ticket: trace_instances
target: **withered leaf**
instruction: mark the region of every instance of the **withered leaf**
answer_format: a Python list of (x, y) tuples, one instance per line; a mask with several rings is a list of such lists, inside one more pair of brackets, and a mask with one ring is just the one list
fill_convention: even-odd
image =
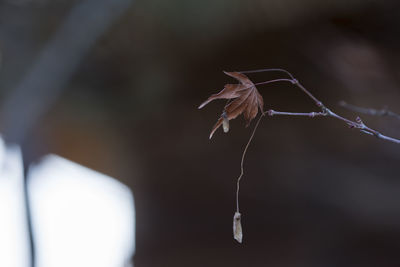
[(216, 130), (224, 123), (227, 125), (227, 121), (234, 119), (241, 114), (243, 114), (248, 126), (253, 119), (257, 116), (258, 110), (260, 107), (260, 111), (263, 112), (263, 99), (253, 82), (245, 75), (241, 73), (237, 72), (223, 72), (227, 75), (232, 77), (236, 79), (241, 83), (237, 84), (226, 84), (223, 90), (216, 94), (211, 95), (208, 99), (199, 106), (199, 109), (203, 108), (207, 104), (216, 99), (235, 99), (224, 107), (224, 111), (219, 119), (212, 129), (211, 133), (209, 138), (211, 139)]

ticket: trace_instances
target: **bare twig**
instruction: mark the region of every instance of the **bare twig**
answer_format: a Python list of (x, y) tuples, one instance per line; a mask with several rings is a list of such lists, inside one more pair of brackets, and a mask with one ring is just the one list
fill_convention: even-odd
[(374, 116), (390, 116), (400, 120), (400, 114), (398, 114), (389, 110), (387, 107), (385, 107), (381, 109), (377, 109), (361, 107), (346, 103), (345, 101), (341, 101), (340, 100), (339, 105), (349, 110), (354, 111), (358, 113), (361, 113)]
[(262, 70), (257, 70), (242, 72), (243, 73), (251, 73), (267, 71), (280, 71), (284, 72), (290, 76), (290, 79), (277, 79), (259, 83), (255, 83), (255, 85), (261, 85), (283, 81), (290, 82), (298, 87), (302, 91), (310, 98), (312, 99), (316, 106), (320, 108), (322, 112), (299, 113), (276, 111), (271, 110), (265, 113), (270, 116), (276, 115), (295, 116), (304, 116), (313, 117), (320, 116), (331, 117), (340, 120), (344, 122), (351, 128), (359, 129), (362, 132), (367, 134), (372, 135), (380, 139), (398, 144), (400, 144), (400, 139), (398, 139), (384, 135), (377, 131), (369, 127), (358, 117), (353, 121), (337, 114), (328, 108), (309, 91), (289, 72), (285, 70), (281, 69), (260, 69)]
[(320, 112), (315, 112), (303, 113), (285, 112), (281, 112), (272, 110), (268, 110), (267, 113), (270, 116), (278, 115), (293, 116), (304, 116), (314, 118), (312, 117), (321, 116), (326, 116), (326, 113)]
[[(256, 85), (262, 85), (280, 82), (289, 82), (297, 87), (311, 99), (320, 110), (319, 112), (297, 113), (299, 112), (287, 112), (270, 110), (266, 111), (262, 110), (262, 114), (260, 115), (249, 139), (243, 151), (240, 165), (241, 171), (239, 177), (237, 178), (236, 195), (236, 211), (233, 220), (233, 233), (234, 239), (241, 243), (243, 236), (241, 222), (241, 215), (239, 209), (239, 200), (240, 182), (244, 174), (244, 160), (249, 146), (253, 139), (261, 120), (265, 115), (272, 116), (280, 115), (281, 116), (298, 116), (314, 118), (315, 117), (331, 117), (341, 121), (348, 125), (351, 128), (357, 129), (366, 134), (375, 136), (380, 139), (398, 144), (400, 144), (400, 139), (393, 138), (382, 134), (379, 132), (369, 127), (362, 121), (360, 117), (357, 117), (354, 121), (341, 116), (335, 113), (326, 106), (309, 91), (289, 72), (283, 69), (258, 69), (260, 70), (242, 71), (238, 73), (249, 73), (270, 72), (274, 71), (283, 72), (289, 76), (289, 78), (282, 78), (256, 83), (247, 88), (242, 89), (242, 90), (250, 88)], [(368, 109), (356, 108), (355, 106), (351, 106), (352, 109), (362, 113), (373, 115), (388, 115), (398, 117), (400, 120), (400, 116), (387, 110), (373, 112)], [(225, 133), (229, 130), (228, 119), (224, 128)], [(228, 100), (227, 105), (231, 102)]]

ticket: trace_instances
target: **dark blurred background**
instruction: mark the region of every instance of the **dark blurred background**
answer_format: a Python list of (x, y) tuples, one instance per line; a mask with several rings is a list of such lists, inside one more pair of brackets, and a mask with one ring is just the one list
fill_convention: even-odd
[[(339, 121), (327, 118), (272, 117), (263, 119), (247, 155), (241, 189), (241, 206), (244, 240), (242, 246), (232, 239), (232, 218), (235, 208), (235, 183), (240, 170), (240, 156), (251, 132), (241, 117), (232, 122), (229, 134), (218, 131), (210, 142), (208, 135), (226, 102), (216, 101), (200, 111), (196, 107), (210, 95), (222, 89), (224, 84), (234, 81), (221, 72), (276, 67), (287, 69), (324, 103), (335, 111), (353, 119), (358, 115), (339, 106), (340, 99), (356, 105), (377, 108), (387, 107), (399, 113), (400, 87), (400, 1), (326, 0), (273, 0), (137, 1), (124, 3), (122, 9), (87, 47), (69, 70), (64, 82), (48, 88), (59, 91), (33, 121), (21, 139), (15, 138), (15, 129), (10, 131), (10, 109), (3, 108), (1, 130), (6, 141), (23, 143), (30, 161), (36, 161), (44, 154), (55, 153), (116, 178), (131, 188), (135, 198), (137, 227), (134, 263), (138, 266), (400, 266), (400, 186), (399, 171), (400, 147), (350, 129)], [(0, 2), (0, 99), (3, 107), (13, 105), (12, 114), (29, 119), (24, 103), (45, 99), (49, 91), (31, 91), (35, 96), (22, 94), (23, 104), (8, 101), (27, 79), (73, 9), (86, 1), (4, 0)], [(318, 111), (311, 101), (289, 83), (259, 87), (267, 109), (303, 112)], [(394, 137), (400, 137), (400, 121), (392, 118), (360, 115), (369, 126)], [(259, 73), (250, 75), (255, 83), (282, 76), (278, 73)], [(57, 66), (64, 66), (62, 54), (71, 48), (66, 45), (65, 51), (54, 53)], [(37, 80), (51, 79), (52, 73), (46, 73)], [(74, 41), (74, 31), (69, 31), (70, 40)], [(93, 16), (92, 9), (86, 9), (88, 16)], [(100, 24), (107, 18), (97, 16)], [(78, 28), (86, 26), (75, 20)]]

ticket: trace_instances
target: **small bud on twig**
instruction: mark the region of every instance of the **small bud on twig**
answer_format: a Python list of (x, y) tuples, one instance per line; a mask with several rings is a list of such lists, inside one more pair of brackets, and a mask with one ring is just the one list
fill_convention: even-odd
[(223, 121), (223, 129), (224, 133), (227, 133), (229, 130), (229, 120), (227, 116), (225, 110), (222, 115)]

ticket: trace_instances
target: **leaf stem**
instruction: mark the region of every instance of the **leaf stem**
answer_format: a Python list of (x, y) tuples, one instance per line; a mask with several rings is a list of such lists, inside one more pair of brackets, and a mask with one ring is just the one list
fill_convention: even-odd
[[(294, 84), (294, 80), (290, 79), (280, 78), (282, 79), (276, 79), (263, 82), (256, 83), (253, 85), (263, 85), (272, 83), (284, 81), (285, 82), (292, 82), (290, 83)], [(249, 88), (252, 86), (248, 87)]]
[(237, 72), (244, 73), (252, 73), (269, 72), (283, 72), (287, 74), (291, 79), (292, 80), (294, 80), (295, 79), (293, 75), (291, 73), (284, 69), (278, 68), (264, 68), (266, 69), (249, 70), (243, 71), (239, 71)]

